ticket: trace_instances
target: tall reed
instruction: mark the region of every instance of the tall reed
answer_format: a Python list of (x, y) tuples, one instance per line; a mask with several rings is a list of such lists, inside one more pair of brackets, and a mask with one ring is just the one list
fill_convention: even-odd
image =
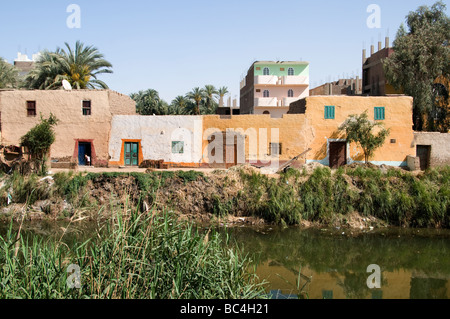
[[(248, 272), (250, 260), (237, 249), (225, 244), (218, 234), (211, 233), (205, 234), (190, 223), (180, 222), (170, 213), (154, 213), (142, 214), (135, 210), (130, 209), (126, 207), (122, 210), (116, 210), (115, 215), (92, 240), (81, 243), (76, 243), (71, 247), (59, 241), (34, 238), (31, 241), (20, 237), (19, 253), (14, 255), (14, 247), (17, 242), (12, 227), (4, 238), (0, 236), (0, 298), (64, 298), (137, 299), (146, 298), (169, 299), (185, 299), (256, 298), (263, 295), (263, 287), (254, 273)], [(67, 269), (72, 263), (80, 268), (81, 289), (71, 288), (66, 284), (69, 277)]]

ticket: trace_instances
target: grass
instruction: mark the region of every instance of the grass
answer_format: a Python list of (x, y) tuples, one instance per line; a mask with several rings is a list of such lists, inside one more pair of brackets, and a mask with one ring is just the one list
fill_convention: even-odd
[[(122, 299), (138, 299), (142, 298), (159, 299), (244, 299), (257, 298), (263, 294), (263, 283), (259, 283), (255, 273), (246, 272), (251, 261), (236, 248), (232, 249), (225, 245), (218, 234), (201, 232), (191, 224), (178, 222), (171, 213), (158, 214), (152, 213), (143, 215), (134, 210), (117, 210), (114, 218), (98, 234), (98, 238), (81, 243), (76, 243), (70, 247), (60, 241), (39, 239), (35, 237), (27, 239), (12, 231), (12, 227), (4, 238), (0, 236), (0, 298), (62, 299), (67, 298)], [(81, 289), (72, 288), (67, 284), (72, 278), (68, 271), (70, 264), (79, 266)]]
[(450, 202), (450, 170), (448, 166), (437, 169), (431, 169), (416, 177), (409, 173), (394, 168), (384, 172), (378, 169), (357, 167), (353, 169), (349, 168), (340, 168), (332, 174), (330, 168), (320, 167), (307, 177), (304, 170), (289, 169), (276, 180), (254, 172), (250, 173), (241, 172), (241, 177), (245, 184), (245, 191), (239, 200), (246, 201), (247, 213), (277, 224), (298, 224), (301, 220), (316, 221), (324, 224), (330, 223), (339, 216), (345, 216), (355, 211), (364, 216), (373, 216), (392, 225), (416, 227), (435, 227), (450, 228), (449, 208)]
[[(332, 223), (339, 219), (345, 220), (347, 215), (356, 212), (365, 217), (374, 217), (389, 224), (398, 226), (450, 228), (449, 208), (450, 200), (450, 166), (437, 169), (430, 169), (416, 176), (402, 170), (392, 169), (385, 171), (373, 168), (364, 168), (359, 166), (355, 168), (341, 168), (333, 172), (328, 167), (320, 167), (308, 174), (305, 170), (289, 169), (277, 179), (255, 172), (239, 171), (238, 181), (227, 176), (221, 185), (216, 185), (201, 172), (189, 171), (171, 171), (153, 172), (146, 174), (139, 173), (65, 174), (54, 174), (55, 184), (51, 187), (40, 181), (36, 175), (25, 177), (15, 173), (7, 179), (5, 185), (0, 191), (0, 203), (4, 206), (7, 200), (7, 194), (13, 194), (13, 203), (33, 203), (38, 200), (43, 200), (59, 196), (78, 209), (98, 210), (100, 205), (90, 193), (94, 187), (86, 187), (93, 182), (96, 188), (116, 184), (121, 185), (121, 178), (130, 178), (134, 196), (129, 199), (134, 208), (145, 202), (147, 206), (157, 205), (167, 197), (166, 207), (177, 208), (176, 196), (172, 196), (179, 190), (179, 185), (186, 185), (190, 183), (207, 183), (210, 190), (216, 187), (218, 192), (196, 193), (197, 186), (191, 188), (193, 192), (184, 195), (197, 199), (200, 208), (217, 216), (235, 215), (259, 217), (270, 223), (285, 225), (295, 225), (304, 220), (326, 224)], [(233, 197), (223, 196), (229, 187), (236, 188), (236, 184), (242, 185)], [(124, 196), (119, 194), (118, 199)]]

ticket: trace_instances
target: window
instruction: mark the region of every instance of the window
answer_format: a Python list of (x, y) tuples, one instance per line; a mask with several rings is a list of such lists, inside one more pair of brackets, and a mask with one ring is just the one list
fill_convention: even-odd
[(261, 92), (261, 89), (256, 89), (256, 92), (259, 93)]
[(263, 114), (266, 115), (270, 115), (270, 112), (268, 111), (264, 111)]
[(385, 120), (385, 107), (375, 107), (374, 110), (374, 119), (377, 120)]
[(184, 152), (184, 141), (172, 141), (172, 153), (175, 154), (183, 154)]
[(324, 117), (326, 119), (335, 119), (335, 106), (325, 106)]
[(269, 148), (269, 155), (282, 155), (282, 144), (280, 143), (270, 143)]
[(288, 67), (288, 76), (294, 76), (294, 70), (291, 66), (289, 69)]
[(280, 68), (280, 71), (285, 71), (285, 68)]
[(292, 89), (289, 89), (288, 92), (288, 97), (294, 97), (294, 93)]
[(82, 101), (82, 114), (85, 116), (91, 115), (91, 101), (85, 100), (87, 101)]
[(263, 70), (263, 75), (270, 75), (270, 71), (268, 67), (265, 67)]
[(269, 90), (264, 90), (263, 95), (263, 97), (270, 97), (270, 95)]
[(27, 116), (32, 117), (36, 116), (36, 101), (27, 101)]

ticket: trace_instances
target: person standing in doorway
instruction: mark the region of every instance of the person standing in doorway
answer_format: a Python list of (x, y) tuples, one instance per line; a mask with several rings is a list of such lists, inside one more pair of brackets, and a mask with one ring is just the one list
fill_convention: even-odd
[(90, 155), (89, 157), (86, 153), (85, 155), (86, 165), (89, 166), (91, 165), (91, 160)]

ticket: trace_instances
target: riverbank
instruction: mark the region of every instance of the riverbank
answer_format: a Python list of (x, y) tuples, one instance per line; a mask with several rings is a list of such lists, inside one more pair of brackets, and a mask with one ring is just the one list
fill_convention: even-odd
[(418, 173), (405, 171), (397, 168), (369, 166), (354, 164), (335, 170), (319, 165), (311, 165), (298, 169), (290, 169), (279, 175), (263, 175), (254, 167), (247, 165), (234, 167), (226, 170), (194, 171), (150, 171), (146, 173), (132, 172), (59, 172), (43, 178), (34, 175), (25, 177), (17, 174), (2, 177), (0, 191), (0, 219), (54, 219), (69, 219), (74, 220), (108, 218), (115, 209), (133, 208), (140, 212), (171, 210), (181, 218), (210, 223), (263, 225), (268, 224), (286, 225), (346, 227), (360, 229), (388, 226), (444, 228), (450, 228), (449, 206), (450, 200), (450, 167), (433, 169)]

